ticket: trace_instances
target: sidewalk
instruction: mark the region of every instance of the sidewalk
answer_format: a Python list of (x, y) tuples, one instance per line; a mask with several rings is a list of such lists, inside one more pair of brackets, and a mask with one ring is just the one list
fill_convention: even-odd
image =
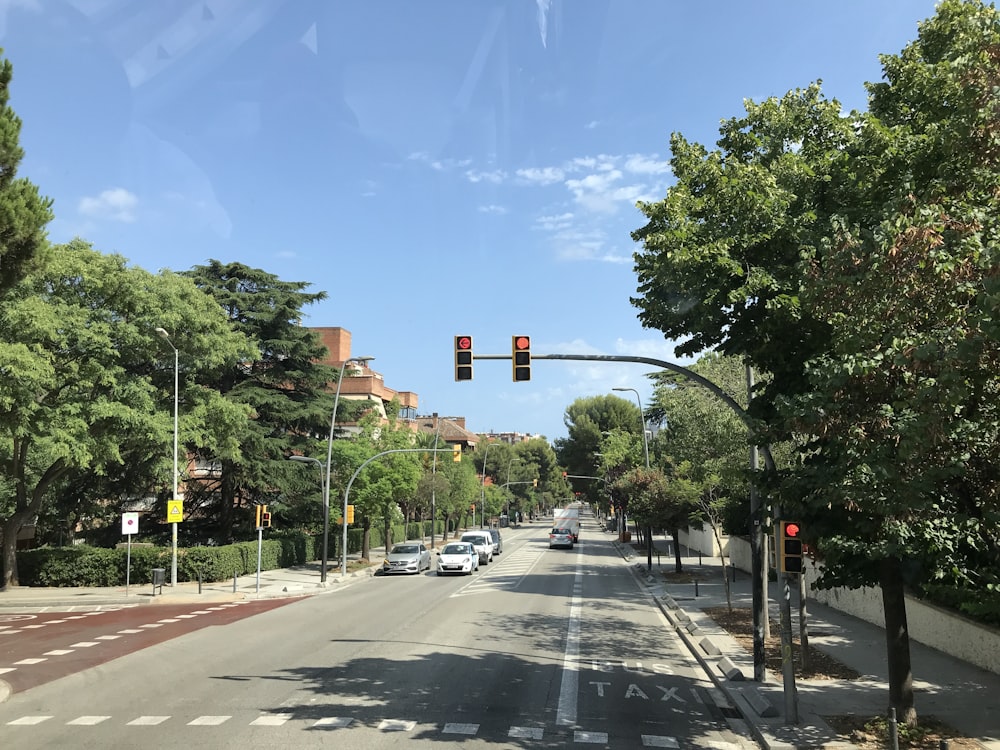
[[(647, 556), (636, 552), (629, 543), (617, 546), (656, 599), (664, 613), (710, 671), (719, 686), (752, 727), (757, 739), (770, 748), (855, 748), (853, 744), (839, 737), (821, 717), (852, 715), (868, 718), (888, 714), (889, 696), (884, 629), (819, 603), (808, 601), (809, 646), (824, 652), (863, 675), (857, 680), (796, 680), (798, 724), (785, 724), (785, 697), (780, 674), (767, 673), (767, 683), (754, 682), (753, 655), (706, 615), (705, 609), (726, 606), (725, 586), (719, 559), (683, 557), (683, 570), (703, 576), (696, 589), (693, 583), (667, 583), (659, 573), (673, 570), (673, 557), (666, 554), (669, 540), (655, 540), (654, 546), (661, 548), (661, 565), (654, 554), (651, 575), (647, 573)], [(1000, 676), (910, 640), (910, 649), (917, 716), (936, 718), (990, 750), (1000, 750)], [(733, 607), (752, 608), (751, 580), (748, 574), (740, 570), (730, 584)], [(769, 582), (770, 617), (778, 620), (782, 582)], [(798, 587), (791, 591), (793, 638), (798, 641)]]
[[(256, 571), (222, 582), (180, 582), (174, 587), (167, 584), (156, 590), (148, 583), (126, 587), (16, 587), (0, 592), (0, 611), (35, 612), (42, 610), (60, 611), (69, 608), (104, 608), (153, 604), (170, 604), (196, 602), (220, 602), (315, 595), (330, 592), (375, 575), (381, 568), (386, 551), (384, 546), (371, 548), (369, 552), (370, 565), (358, 568), (360, 553), (348, 554), (348, 574), (342, 576), (340, 558), (328, 560), (327, 581), (321, 584), (321, 562), (317, 561), (296, 567), (260, 571), (259, 583)], [(436, 548), (442, 545), (439, 537), (434, 540)], [(429, 545), (429, 538), (423, 541)]]

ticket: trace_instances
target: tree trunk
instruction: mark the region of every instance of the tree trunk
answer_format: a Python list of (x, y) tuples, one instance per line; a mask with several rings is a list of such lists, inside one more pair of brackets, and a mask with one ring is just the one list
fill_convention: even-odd
[(917, 722), (917, 714), (915, 709), (904, 589), (900, 561), (896, 558), (887, 558), (881, 562), (879, 575), (883, 601), (889, 678), (890, 706), (896, 710), (897, 720), (911, 726), (915, 726)]
[(675, 528), (672, 531), (672, 543), (675, 560), (675, 573), (682, 573), (682, 559), (680, 551), (679, 533), (679, 529)]
[(234, 527), (234, 513), (236, 494), (235, 476), (236, 466), (233, 461), (223, 459), (222, 464), (222, 473), (219, 484), (219, 505), (217, 511), (218, 526), (217, 527), (220, 540), (225, 543), (231, 543), (235, 540)]
[(652, 567), (653, 543), (652, 526), (647, 526), (645, 529), (647, 549), (647, 568), (651, 573)]

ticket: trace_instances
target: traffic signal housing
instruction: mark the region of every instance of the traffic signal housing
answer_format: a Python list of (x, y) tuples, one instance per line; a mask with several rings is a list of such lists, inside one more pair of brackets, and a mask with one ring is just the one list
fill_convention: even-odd
[(349, 526), (355, 522), (355, 506), (352, 504), (350, 504), (346, 506), (347, 508), (346, 521)]
[(460, 444), (456, 444), (452, 446), (453, 454), (453, 462), (460, 462), (462, 457), (462, 448)]
[(531, 377), (531, 367), (530, 336), (512, 336), (512, 373), (514, 382), (530, 381)]
[(803, 545), (801, 537), (801, 526), (798, 522), (781, 520), (779, 524), (779, 533), (778, 546), (780, 565), (780, 572), (785, 573), (801, 573), (803, 569)]
[(455, 381), (467, 381), (473, 379), (473, 341), (471, 336), (459, 335), (454, 337), (455, 360)]

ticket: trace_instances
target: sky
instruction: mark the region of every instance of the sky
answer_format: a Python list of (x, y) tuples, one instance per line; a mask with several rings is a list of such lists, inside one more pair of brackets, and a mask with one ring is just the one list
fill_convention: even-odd
[(650, 401), (649, 364), (535, 360), (530, 381), (514, 383), (508, 361), (476, 359), (473, 381), (454, 380), (454, 336), (470, 335), (475, 355), (510, 355), (512, 336), (530, 336), (532, 353), (643, 356), (689, 365), (659, 331), (644, 329), (637, 318), (632, 232), (645, 224), (635, 202), (662, 200), (671, 183), (669, 139), (673, 132), (712, 146), (721, 120), (741, 115), (745, 98), (759, 101), (822, 80), (823, 92), (849, 109), (866, 109), (865, 83), (882, 79), (878, 55), (899, 53), (935, 9), (932, 0), (839, 0), (835, 2), (675, 0), (0, 0), (0, 46), (15, 68), (10, 104), (23, 121), (21, 144), (26, 153), (19, 172), (55, 201), (49, 239), (62, 243), (78, 236), (149, 271), (186, 270), (211, 260), (245, 263), (328, 296), (305, 310), (305, 326), (341, 326), (352, 333), (353, 356), (370, 356), (389, 389), (418, 393), (420, 414), (460, 415), (473, 432), (517, 432), (565, 438), (565, 411), (576, 399), (613, 394), (645, 406)]

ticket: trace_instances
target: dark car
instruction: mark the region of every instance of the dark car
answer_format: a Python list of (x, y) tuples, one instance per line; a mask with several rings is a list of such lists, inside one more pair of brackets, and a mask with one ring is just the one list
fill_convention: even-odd
[(489, 532), (493, 540), (493, 547), (494, 555), (497, 555), (501, 553), (503, 549), (502, 536), (498, 529), (488, 529)]

